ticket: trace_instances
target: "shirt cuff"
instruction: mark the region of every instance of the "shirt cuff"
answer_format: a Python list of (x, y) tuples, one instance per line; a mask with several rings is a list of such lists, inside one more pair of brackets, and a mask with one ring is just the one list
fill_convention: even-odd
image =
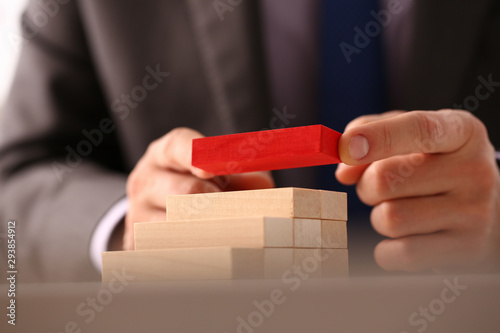
[(98, 224), (93, 233), (90, 244), (90, 258), (96, 269), (100, 272), (102, 271), (102, 253), (108, 250), (108, 244), (112, 234), (117, 225), (123, 221), (128, 209), (128, 199), (125, 197), (113, 205), (109, 211), (105, 214)]

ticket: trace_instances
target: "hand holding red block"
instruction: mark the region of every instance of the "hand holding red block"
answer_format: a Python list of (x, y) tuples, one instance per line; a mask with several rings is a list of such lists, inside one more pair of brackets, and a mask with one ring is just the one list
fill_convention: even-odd
[(193, 140), (192, 159), (192, 165), (216, 175), (223, 175), (257, 171), (275, 170), (293, 168), (314, 166), (341, 163), (338, 151), (338, 141), (342, 133), (340, 133), (321, 125), (308, 126), (235, 134), (203, 138)]

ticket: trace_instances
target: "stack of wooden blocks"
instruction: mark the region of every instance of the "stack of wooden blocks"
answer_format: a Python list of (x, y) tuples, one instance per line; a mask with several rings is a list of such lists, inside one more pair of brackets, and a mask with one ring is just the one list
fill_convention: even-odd
[(167, 197), (167, 222), (135, 223), (135, 251), (104, 252), (103, 257), (103, 281), (114, 279), (113, 272), (124, 270), (138, 281), (273, 278), (280, 278), (288, 272), (301, 267), (310, 276), (344, 276), (348, 274), (347, 234), (346, 226), (347, 216), (347, 197), (345, 193), (295, 188), (272, 189), (171, 196)]

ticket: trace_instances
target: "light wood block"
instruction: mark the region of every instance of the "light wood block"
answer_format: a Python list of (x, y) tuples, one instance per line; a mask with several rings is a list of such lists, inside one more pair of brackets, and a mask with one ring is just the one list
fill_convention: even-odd
[(323, 220), (313, 219), (294, 219), (294, 248), (317, 248), (340, 249), (347, 248), (347, 223), (343, 221)]
[(103, 262), (102, 277), (103, 281), (109, 281), (116, 278), (113, 272), (121, 273), (125, 271), (127, 275), (133, 275), (133, 282), (154, 281), (185, 280), (240, 279), (269, 278), (291, 281), (291, 279), (327, 276), (347, 276), (348, 272), (347, 250), (341, 249), (286, 249), (268, 248), (264, 249), (252, 248), (241, 248), (215, 247), (213, 248), (193, 248), (107, 252), (103, 253)]
[(343, 221), (347, 221), (347, 193), (320, 190), (321, 202), (321, 219)]
[(259, 278), (264, 275), (263, 254), (262, 249), (246, 249), (223, 247), (225, 248), (185, 248), (179, 249), (145, 250), (107, 252), (103, 253), (103, 265), (102, 278), (104, 282), (113, 278), (113, 271), (121, 272), (124, 268), (128, 274), (135, 276), (134, 281), (193, 280), (231, 279), (240, 278)]
[(299, 248), (321, 248), (322, 244), (321, 229), (321, 220), (317, 219), (294, 219), (294, 247)]
[[(299, 249), (295, 248), (293, 251), (293, 266), (289, 269), (283, 272), (281, 278), (283, 279), (288, 275), (290, 270), (297, 276), (303, 276), (300, 278), (315, 278), (341, 276), (348, 276), (349, 272), (348, 255), (348, 249)], [(298, 273), (299, 270), (302, 273)]]
[(324, 248), (346, 249), (348, 245), (347, 242), (347, 225), (345, 221), (341, 221), (321, 220), (321, 247)]
[(219, 247), (223, 246), (252, 248), (277, 247), (286, 248), (293, 247), (293, 219), (289, 218), (259, 217), (249, 217), (245, 218), (233, 218), (206, 220), (197, 220), (186, 222), (163, 222), (135, 223), (135, 250), (141, 250), (190, 247)]
[(348, 253), (348, 249), (294, 249), (294, 267), (299, 267), (301, 271), (309, 277), (315, 278), (341, 276), (348, 276), (349, 272)]
[(278, 217), (322, 219), (328, 217), (339, 217), (338, 220), (347, 220), (347, 197), (346, 193), (315, 190), (295, 188), (277, 188), (273, 189), (242, 191), (167, 196), (167, 221), (182, 221), (237, 217), (266, 216)]

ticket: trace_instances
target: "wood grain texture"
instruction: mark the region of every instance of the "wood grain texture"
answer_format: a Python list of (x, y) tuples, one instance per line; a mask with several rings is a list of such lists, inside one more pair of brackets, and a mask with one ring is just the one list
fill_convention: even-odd
[(293, 219), (289, 218), (261, 217), (249, 217), (245, 218), (233, 218), (202, 220), (197, 220), (186, 222), (163, 222), (135, 223), (135, 250), (141, 250), (190, 247), (218, 247), (225, 246), (250, 248), (255, 247), (259, 248), (270, 247), (293, 247)]
[(348, 247), (347, 228), (347, 223), (343, 221), (339, 221), (321, 220), (321, 238), (322, 248), (336, 248), (340, 249)]
[(321, 220), (317, 219), (294, 219), (294, 247), (299, 248), (321, 248), (322, 243), (321, 232)]
[(346, 193), (295, 188), (277, 188), (273, 189), (242, 191), (209, 193), (167, 196), (167, 221), (181, 221), (237, 217), (268, 216), (274, 217), (307, 218), (320, 219), (334, 216), (336, 220), (347, 220), (347, 198)]
[(133, 276), (132, 282), (182, 280), (246, 279), (264, 278), (281, 279), (291, 284), (302, 280), (298, 277), (348, 276), (348, 269), (347, 250), (341, 249), (271, 249), (216, 247), (212, 248), (194, 248), (126, 251), (107, 252), (103, 253), (102, 281), (110, 281), (117, 278), (114, 272), (121, 273), (125, 272), (129, 276)]
[(340, 249), (347, 248), (347, 225), (346, 221), (323, 220), (315, 219), (294, 219), (294, 248), (317, 248)]
[(210, 137), (193, 140), (192, 153), (192, 165), (217, 175), (223, 175), (257, 171), (286, 169), (340, 163), (341, 161), (338, 154), (338, 141), (341, 134), (322, 125), (307, 126), (236, 134)]
[(120, 272), (123, 268), (129, 274), (135, 276), (134, 281), (190, 280), (232, 279), (240, 277), (247, 277), (251, 278), (263, 276), (264, 267), (262, 258), (264, 253), (259, 249), (238, 249), (226, 247), (226, 248), (194, 248), (131, 251), (103, 252), (103, 268), (102, 277), (104, 282), (113, 277), (113, 271)]
[(330, 191), (325, 191), (320, 191), (321, 209), (321, 219), (343, 221), (347, 221), (348, 217), (347, 212), (347, 193)]

